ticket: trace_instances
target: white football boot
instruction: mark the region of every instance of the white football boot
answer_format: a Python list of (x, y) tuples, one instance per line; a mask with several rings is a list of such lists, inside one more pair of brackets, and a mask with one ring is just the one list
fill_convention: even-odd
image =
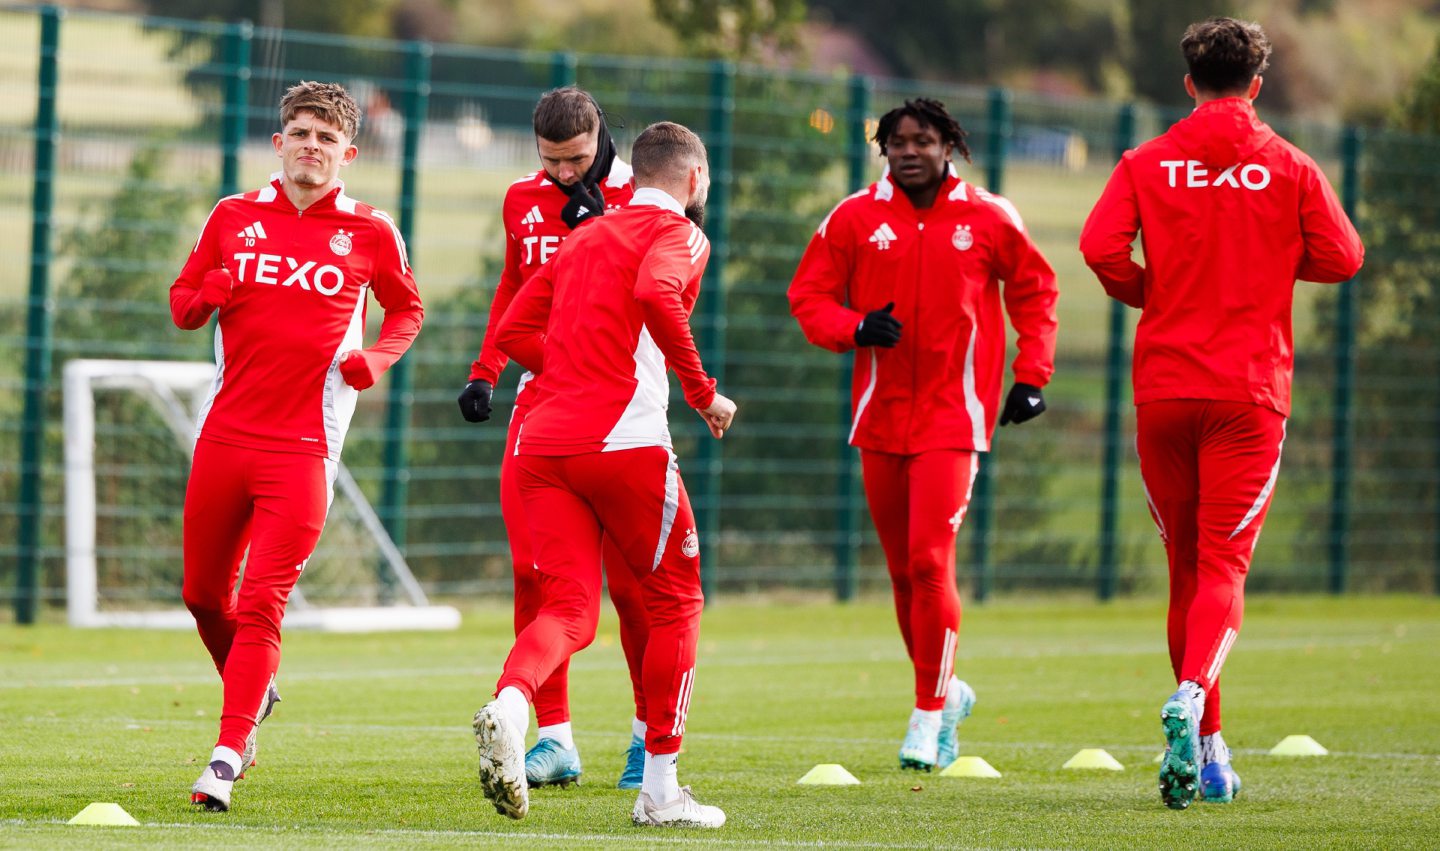
[(200, 806), (210, 812), (225, 812), (230, 808), (231, 795), (235, 780), (233, 769), (225, 762), (216, 760), (207, 766), (192, 787), (191, 803)]
[(680, 787), (680, 796), (676, 800), (657, 805), (648, 794), (642, 791), (637, 798), (632, 814), (632, 822), (638, 826), (718, 828), (723, 826), (726, 820), (725, 813), (718, 807), (700, 804), (694, 798), (689, 786)]
[(476, 713), (472, 722), (479, 753), (479, 775), (484, 793), (499, 813), (518, 820), (524, 818), (528, 811), (528, 785), (525, 767), (525, 752), (523, 734), (515, 729), (505, 716), (498, 701), (492, 701)]

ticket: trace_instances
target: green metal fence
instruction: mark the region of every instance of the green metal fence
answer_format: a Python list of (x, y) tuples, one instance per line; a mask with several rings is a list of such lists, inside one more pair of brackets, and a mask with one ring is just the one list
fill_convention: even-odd
[[(878, 114), (910, 95), (941, 97), (969, 131), (975, 162), (963, 174), (1013, 199), (1061, 278), (1059, 358), (1045, 418), (998, 434), (961, 539), (961, 579), (975, 597), (1021, 589), (1081, 589), (1104, 597), (1164, 587), (1164, 555), (1144, 507), (1134, 456), (1127, 355), (1135, 314), (1107, 300), (1075, 250), (1080, 226), (1119, 153), (1177, 118), (1143, 106), (910, 81), (785, 72), (721, 63), (521, 52), (344, 38), (250, 27), (16, 8), (0, 11), (0, 175), (0, 251), (31, 262), (0, 265), (0, 583), (22, 621), (63, 595), (63, 488), (58, 368), (74, 357), (206, 359), (209, 337), (172, 329), (164, 294), (215, 197), (261, 184), (276, 163), (268, 142), (281, 92), (299, 78), (343, 81), (365, 108), (360, 158), (345, 174), (350, 194), (397, 214), (427, 303), (427, 325), (415, 347), (381, 386), (362, 395), (345, 458), (423, 584), (439, 593), (503, 593), (509, 586), (507, 547), (498, 509), (498, 464), (515, 374), (502, 378), (495, 421), (478, 427), (462, 422), (453, 402), (480, 341), (504, 249), (498, 207), (509, 182), (536, 167), (528, 115), (541, 90), (577, 81), (604, 104), (622, 148), (651, 120), (678, 120), (702, 133), (715, 173), (709, 213), (713, 255), (695, 325), (706, 364), (741, 407), (736, 429), (721, 444), (680, 406), (672, 408), (678, 450), (700, 521), (709, 590), (827, 589), (842, 598), (886, 585), (883, 562), (864, 508), (855, 455), (847, 447), (849, 361), (808, 346), (788, 315), (784, 289), (813, 228), (839, 198), (875, 179), (883, 162), (866, 139)], [(1293, 123), (1262, 111), (1262, 115), (1321, 162), (1358, 218), (1372, 253), (1362, 281), (1336, 289), (1298, 285), (1296, 398), (1282, 477), (1249, 583), (1270, 590), (1434, 589), (1440, 569), (1440, 370), (1430, 289), (1440, 262), (1434, 224), (1440, 140)], [(97, 517), (103, 568), (140, 598), (177, 599), (178, 515), (187, 471), (161, 426), (115, 402), (101, 405), (96, 435), (108, 497)]]

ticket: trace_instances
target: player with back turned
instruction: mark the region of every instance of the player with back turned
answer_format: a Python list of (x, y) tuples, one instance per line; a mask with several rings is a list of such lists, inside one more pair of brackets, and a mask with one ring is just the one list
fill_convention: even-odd
[[(1185, 809), (1199, 793), (1207, 802), (1229, 802), (1241, 786), (1221, 732), (1219, 675), (1242, 625), (1244, 583), (1277, 480), (1290, 403), (1293, 362), (1292, 307), (1295, 281), (1340, 282), (1351, 278), (1364, 262), (1361, 241), (1316, 163), (1264, 124), (1253, 109), (1272, 48), (1258, 24), (1218, 17), (1189, 27), (1180, 44), (1189, 69), (1183, 83), (1196, 108), (1162, 135), (1124, 154), (1085, 224), (1079, 241), (1082, 254), (1110, 296), (1141, 310), (1134, 346), (1133, 375), (1138, 454), (1146, 498), (1167, 552), (1171, 585), (1167, 630), (1172, 669), (1179, 687), (1160, 711), (1167, 745), (1159, 773), (1161, 798), (1169, 808)], [(1146, 266), (1132, 260), (1132, 243), (1140, 233)]]
[(594, 640), (598, 610), (602, 535), (610, 538), (641, 587), (649, 626), (642, 671), (646, 714), (645, 759), (641, 789), (630, 816), (636, 825), (718, 827), (726, 820), (720, 808), (700, 804), (677, 780), (677, 763), (696, 680), (695, 663), (702, 603), (698, 530), (673, 451), (668, 422), (668, 369), (678, 376), (687, 405), (698, 411), (717, 440), (731, 424), (736, 405), (720, 394), (702, 366), (689, 325), (710, 249), (700, 225), (709, 184), (708, 157), (699, 137), (680, 125), (661, 121), (639, 134), (632, 149), (636, 191), (630, 205), (578, 230), (516, 296), (496, 333), (499, 347), (537, 375), (538, 392), (517, 443), (520, 484), (542, 591), (541, 610), (517, 637), (496, 688), (496, 699), (474, 715), (482, 787), (499, 812), (520, 819), (529, 811), (522, 756), (523, 732), (535, 691), (562, 662)]
[[(568, 235), (608, 212), (625, 207), (631, 197), (631, 169), (617, 154), (604, 117), (593, 97), (571, 85), (546, 92), (536, 104), (532, 120), (541, 169), (512, 183), (501, 206), (506, 240), (505, 264), (491, 304), (485, 337), (458, 402), (463, 417), (474, 424), (490, 419), (493, 389), (509, 360), (496, 344), (496, 328), (514, 296), (525, 282), (550, 261)], [(539, 386), (527, 370), (519, 380), (500, 469), (500, 502), (511, 554), (514, 583), (514, 628), (517, 635), (533, 620), (540, 607), (540, 585), (519, 488), (515, 445)], [(580, 779), (582, 767), (571, 724), (567, 659), (533, 695), (539, 737), (526, 756), (526, 771), (530, 786), (567, 785)], [(622, 554), (607, 541), (605, 563), (613, 568), (606, 574), (611, 598), (620, 617), (620, 639), (630, 673), (636, 710), (625, 766), (616, 786), (623, 789), (639, 789), (643, 770), (645, 711), (640, 669), (647, 634), (643, 600), (629, 570), (622, 568)]]
[[(901, 767), (924, 770), (947, 766), (958, 755), (957, 728), (976, 702), (972, 688), (953, 674), (961, 610), (955, 575), (955, 538), (966, 513), (981, 454), (989, 450), (997, 414), (1001, 425), (1025, 422), (1046, 410), (1041, 389), (1054, 371), (1057, 287), (1053, 271), (1027, 234), (1018, 212), (1008, 201), (959, 179), (949, 159), (955, 152), (969, 160), (964, 131), (939, 102), (922, 98), (906, 102), (881, 117), (875, 137), (889, 168), (878, 182), (842, 201), (818, 226), (788, 290), (792, 311), (810, 342), (836, 352), (855, 351), (850, 443), (860, 450), (867, 502), (886, 556), (900, 629), (914, 672), (914, 707), (899, 755)], [(1003, 364), (1006, 347), (1006, 313), (1020, 336), (1013, 387), (1002, 403)]]
[[(196, 443), (184, 507), (182, 596), (224, 684), (219, 738), (207, 766), (192, 788), (192, 802), (213, 811), (229, 810), (234, 781), (255, 761), (257, 727), (280, 699), (274, 682), (280, 656), (280, 627), (287, 601), (319, 539), (332, 497), (341, 449), (359, 395), (405, 352), (420, 329), (424, 313), (401, 236), (389, 216), (346, 195), (338, 172), (357, 157), (358, 105), (340, 85), (304, 81), (286, 91), (280, 105), (281, 130), (271, 140), (283, 167), (264, 188), (220, 200), (205, 223), (198, 241), (169, 293), (174, 324), (186, 330), (201, 329), (218, 310), (215, 381), (198, 418)], [(362, 349), (368, 296), (372, 293), (385, 311), (377, 343)], [(243, 557), (244, 579), (235, 587)]]

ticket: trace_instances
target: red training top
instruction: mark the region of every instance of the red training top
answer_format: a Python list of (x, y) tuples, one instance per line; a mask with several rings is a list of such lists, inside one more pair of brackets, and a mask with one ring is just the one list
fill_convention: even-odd
[(716, 381), (705, 374), (688, 324), (709, 254), (709, 243), (702, 231), (684, 216), (680, 203), (662, 190), (641, 187), (627, 207), (581, 227), (515, 297), (497, 329), (496, 344), (502, 351), (539, 376), (533, 403), (517, 439), (517, 455), (567, 455), (653, 446), (671, 446), (667, 417), (669, 391), (666, 366), (678, 374), (687, 404), (701, 410), (713, 403)]
[[(1251, 104), (1241, 97), (1205, 102), (1164, 134), (1124, 154), (1083, 228), (1079, 248), (1110, 296), (1142, 311), (1136, 333), (1133, 367), (1134, 404), (1167, 399), (1203, 399), (1252, 403), (1289, 416), (1293, 370), (1292, 309), (1295, 279), (1332, 283), (1352, 278), (1363, 264), (1364, 247), (1326, 179), (1313, 160), (1258, 119)], [(1130, 258), (1136, 232), (1141, 234), (1146, 266), (1141, 267)]]
[(196, 329), (208, 322), (210, 311), (198, 298), (205, 273), (224, 267), (233, 275), (233, 290), (220, 312), (215, 338), (216, 378), (198, 417), (197, 437), (254, 449), (303, 453), (337, 460), (359, 393), (344, 382), (339, 369), (339, 354), (363, 346), (367, 292), (373, 291), (385, 314), (377, 343), (365, 352), (378, 371), (389, 367), (406, 351), (421, 327), (423, 309), (401, 236), (388, 214), (344, 195), (343, 183), (303, 211), (297, 210), (284, 193), (278, 172), (266, 188), (222, 199), (209, 215), (196, 245), (170, 291), (172, 315), (179, 328)]
[(1007, 200), (949, 175), (930, 209), (916, 209), (886, 175), (870, 187), (843, 200), (821, 224), (801, 260), (788, 292), (792, 312), (810, 342), (839, 353), (855, 349), (854, 332), (867, 313), (895, 302), (894, 315), (904, 324), (900, 340), (894, 348), (867, 347), (856, 350), (852, 395), (853, 421), (849, 443), (861, 449), (905, 455), (938, 449), (988, 450), (1000, 404), (1007, 334), (1001, 304), (1018, 332), (1018, 353), (1012, 365), (1016, 381), (1043, 388), (1053, 373), (1058, 289), (1054, 272), (1027, 234), (1019, 214)]
[[(506, 236), (505, 264), (490, 307), (485, 335), (478, 357), (472, 364), (468, 380), (486, 380), (494, 386), (509, 360), (495, 345), (496, 328), (515, 294), (532, 275), (551, 259), (571, 230), (561, 219), (561, 212), (570, 197), (541, 170), (530, 174), (512, 184), (507, 191), (502, 206), (502, 222)], [(617, 158), (600, 187), (607, 211), (619, 210), (628, 204), (633, 194), (631, 183), (632, 170), (628, 164)], [(519, 392), (523, 393), (529, 381), (529, 375), (521, 377)]]

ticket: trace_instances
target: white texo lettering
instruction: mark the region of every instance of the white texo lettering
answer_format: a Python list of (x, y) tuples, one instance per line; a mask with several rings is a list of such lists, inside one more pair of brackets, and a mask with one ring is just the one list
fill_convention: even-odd
[(1190, 160), (1186, 162), (1186, 170), (1187, 186), (1192, 188), (1208, 186), (1206, 179), (1208, 172), (1199, 161)]
[[(315, 290), (326, 296), (333, 296), (341, 290), (344, 284), (344, 275), (338, 268), (332, 265), (326, 264), (317, 270), (314, 277)], [(333, 285), (327, 285), (327, 276), (333, 280)]]
[(238, 263), (238, 274), (237, 276), (240, 281), (245, 281), (246, 267), (248, 261), (254, 259), (255, 253), (235, 253), (234, 258)]
[(279, 270), (279, 262), (282, 258), (278, 255), (266, 254), (259, 254), (256, 263), (255, 282), (264, 284), (277, 285), (276, 274)]
[(1271, 174), (1265, 166), (1258, 164), (1248, 164), (1241, 169), (1240, 176), (1242, 183), (1249, 189), (1258, 191), (1267, 187), (1271, 180)]
[(1168, 185), (1174, 188), (1177, 184), (1176, 172), (1178, 168), (1185, 164), (1183, 161), (1175, 160), (1160, 161), (1161, 167), (1166, 169), (1168, 174)]
[(310, 286), (306, 276), (310, 270), (316, 266), (315, 261), (308, 261), (301, 265), (294, 259), (287, 257), (286, 262), (293, 271), (280, 285), (285, 286), (290, 286), (294, 283), (298, 283), (303, 290), (310, 291)]

